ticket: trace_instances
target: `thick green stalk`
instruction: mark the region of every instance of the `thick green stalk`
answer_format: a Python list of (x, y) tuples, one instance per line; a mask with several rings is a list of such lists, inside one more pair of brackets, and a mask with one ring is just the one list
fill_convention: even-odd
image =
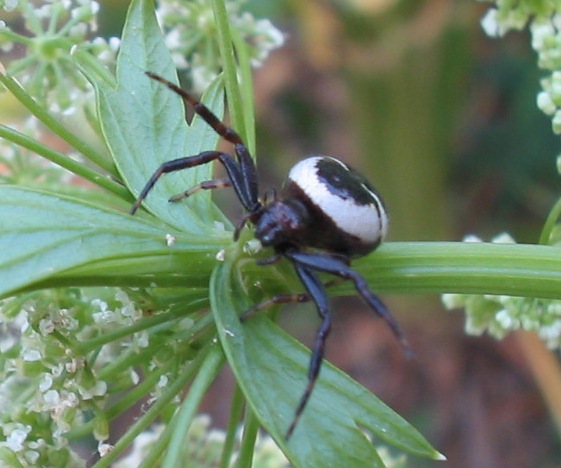
[[(542, 298), (561, 299), (561, 248), (537, 245), (448, 242), (390, 242), (384, 244), (375, 252), (367, 257), (356, 260), (353, 265), (365, 278), (373, 290), (380, 293), (452, 293), (509, 295)], [(259, 277), (262, 285), (268, 287), (271, 291), (280, 292), (278, 272), (274, 267), (260, 266), (248, 261), (241, 270), (251, 278)], [(357, 294), (351, 282), (344, 282), (330, 289), (332, 295), (350, 295)]]
[[(372, 287), (378, 291), (408, 293), (428, 292), (435, 293), (451, 292), (460, 293), (509, 295), (561, 299), (561, 249), (555, 247), (534, 245), (449, 242), (396, 242), (384, 244), (374, 255), (356, 262), (357, 269), (365, 275)], [(351, 292), (353, 285), (346, 284), (336, 290), (340, 292)]]

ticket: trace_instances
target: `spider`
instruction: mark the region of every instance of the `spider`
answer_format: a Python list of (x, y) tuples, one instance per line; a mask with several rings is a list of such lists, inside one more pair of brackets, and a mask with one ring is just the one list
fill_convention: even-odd
[(344, 280), (353, 281), (357, 291), (373, 311), (387, 323), (408, 356), (413, 354), (396, 321), (382, 301), (370, 290), (364, 278), (350, 266), (351, 259), (366, 255), (377, 248), (387, 232), (388, 216), (381, 197), (364, 177), (339, 160), (329, 156), (314, 156), (300, 161), (290, 170), (287, 181), (280, 195), (264, 201), (259, 200), (257, 170), (249, 152), (239, 135), (214, 115), (207, 107), (186, 91), (162, 77), (147, 71), (149, 77), (165, 85), (180, 96), (219, 135), (234, 146), (235, 156), (216, 150), (204, 151), (196, 155), (178, 158), (161, 164), (144, 187), (130, 210), (130, 214), (134, 214), (160, 177), (164, 174), (194, 167), (218, 160), (226, 170), (227, 178), (204, 181), (184, 192), (169, 198), (174, 202), (192, 195), (198, 191), (232, 186), (246, 213), (234, 230), (234, 241), (238, 240), (241, 229), (250, 221), (255, 227), (255, 236), (264, 247), (273, 247), (274, 255), (258, 263), (271, 264), (284, 258), (291, 262), (307, 293), (278, 295), (248, 310), (241, 316), (242, 320), (272, 304), (313, 301), (322, 320), (317, 332), (308, 371), (308, 381), (285, 435), (286, 441), (290, 438), (310, 398), (322, 366), (327, 338), (331, 329), (332, 321), (325, 287), (317, 273), (327, 273)]

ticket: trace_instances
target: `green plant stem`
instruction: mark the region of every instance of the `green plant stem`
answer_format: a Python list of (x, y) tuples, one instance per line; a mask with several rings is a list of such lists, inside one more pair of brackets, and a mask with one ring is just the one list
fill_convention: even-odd
[(217, 31), (217, 39), (222, 61), (226, 93), (228, 100), (228, 107), (232, 125), (246, 142), (248, 135), (243, 112), (242, 100), (237, 77), (237, 68), (231, 34), (229, 24), (229, 18), (224, 0), (211, 0)]
[(186, 304), (183, 309), (159, 314), (151, 317), (144, 317), (133, 324), (129, 326), (120, 327), (115, 330), (85, 341), (78, 342), (73, 346), (76, 354), (83, 355), (100, 348), (105, 344), (113, 342), (137, 332), (148, 329), (162, 323), (171, 322), (185, 316), (187, 310), (190, 306), (197, 309), (205, 302), (202, 298), (190, 304)]
[(554, 206), (550, 212), (542, 229), (539, 240), (539, 244), (544, 245), (549, 244), (549, 240), (551, 236), (551, 234), (561, 215), (561, 199), (559, 199)]
[[(561, 299), (561, 249), (557, 247), (534, 245), (450, 242), (397, 242), (384, 244), (376, 254), (356, 262), (357, 269), (363, 273), (372, 287), (378, 291), (407, 293), (428, 292), (438, 293), (449, 292), (473, 294), (498, 294), (543, 298)], [(353, 285), (346, 284), (333, 290), (351, 292)]]
[[(136, 436), (148, 428), (153, 421), (159, 417), (166, 406), (175, 398), (198, 371), (209, 353), (218, 353), (222, 355), (221, 350), (216, 347), (209, 346), (197, 354), (196, 358), (187, 365), (176, 380), (171, 382), (164, 392), (152, 406), (133, 424), (114, 446), (113, 450), (95, 464), (92, 468), (107, 468), (125, 450), (130, 446)], [(155, 466), (145, 464), (142, 466)], [(151, 460), (143, 460), (148, 463)]]
[[(145, 376), (141, 382), (135, 386), (127, 390), (126, 394), (113, 405), (105, 410), (105, 413), (108, 420), (112, 420), (147, 397), (148, 393), (155, 388), (162, 376), (166, 375), (168, 372), (172, 372), (175, 363), (171, 362), (158, 369), (153, 370)], [(153, 357), (153, 354), (147, 357), (149, 359)]]
[(72, 52), (74, 58), (83, 71), (85, 65), (90, 75), (91, 74), (95, 74), (96, 79), (104, 83), (108, 86), (113, 88), (117, 85), (115, 77), (106, 67), (102, 65), (98, 59), (90, 53), (78, 48), (78, 49)]
[[(561, 299), (561, 248), (537, 245), (448, 242), (390, 242), (384, 244), (373, 254), (353, 262), (353, 266), (364, 276), (371, 288), (380, 293), (439, 293), (449, 292), (471, 294), (502, 294), (540, 298)], [(163, 287), (181, 287), (188, 282), (200, 281), (202, 286), (208, 271), (199, 271), (196, 277), (187, 270), (182, 270), (182, 257), (194, 257), (194, 252), (182, 252), (179, 248), (172, 253), (169, 249), (154, 256), (150, 262), (146, 259), (135, 264), (136, 272), (126, 270), (119, 274), (120, 264), (111, 264), (113, 269), (97, 269), (95, 274), (64, 272), (34, 284), (33, 289), (71, 285), (76, 286), (106, 285), (132, 287), (149, 285), (154, 280), (143, 276), (154, 272), (153, 267), (157, 266), (157, 284)], [(279, 292), (279, 279), (276, 266), (259, 266), (246, 258), (241, 272), (249, 278), (258, 278), (266, 292), (269, 288)], [(329, 290), (334, 295), (344, 295), (357, 294), (352, 283), (345, 282)], [(197, 264), (206, 270), (212, 265), (207, 257)]]
[(48, 128), (92, 162), (113, 176), (117, 177), (118, 173), (115, 164), (103, 155), (95, 151), (83, 141), (63, 126), (54, 118), (40, 105), (12, 78), (0, 72), (0, 81), (28, 110)]
[(228, 426), (223, 446), (219, 468), (229, 468), (236, 439), (236, 435), (238, 427), (243, 411), (245, 400), (243, 393), (238, 385), (236, 384), (232, 400)]
[(249, 406), (246, 409), (246, 415), (242, 439), (240, 447), (240, 451), (236, 465), (239, 468), (249, 468), (252, 466), (253, 456), (255, 449), (256, 438), (257, 438), (259, 427), (259, 422), (255, 414)]
[[(105, 418), (110, 421), (121, 414), (129, 408), (135, 405), (151, 391), (152, 391), (158, 382), (161, 376), (173, 370), (175, 363), (171, 361), (151, 372), (137, 385), (127, 391), (126, 395), (117, 401), (110, 407), (104, 410)], [(93, 419), (83, 424), (74, 428), (66, 433), (65, 437), (70, 440), (78, 440), (91, 434), (95, 423)], [(148, 352), (132, 357), (136, 358), (134, 362), (143, 362), (143, 359), (149, 360), (153, 355), (154, 351), (152, 349)], [(97, 376), (99, 380), (111, 380), (110, 372), (105, 372), (105, 375), (100, 374)]]
[(232, 36), (238, 62), (238, 69), (240, 76), (240, 93), (242, 109), (242, 114), (245, 124), (245, 143), (252, 155), (256, 154), (255, 117), (253, 83), (251, 66), (246, 43), (238, 31), (234, 30)]
[(173, 468), (181, 465), (181, 457), (184, 452), (184, 447), (187, 436), (187, 432), (199, 406), (209, 387), (216, 377), (223, 365), (225, 360), (224, 355), (219, 347), (215, 345), (215, 349), (208, 354), (190, 388), (188, 395), (183, 402), (179, 410), (166, 430), (171, 434), (171, 438), (165, 458), (162, 464), (162, 468)]
[(3, 28), (0, 35), (14, 43), (18, 43), (23, 44), (27, 47), (33, 46), (33, 42), (31, 38), (17, 33), (7, 28)]
[[(440, 293), (449, 292), (471, 294), (502, 294), (541, 298), (561, 299), (561, 248), (536, 245), (450, 242), (393, 242), (383, 244), (376, 252), (353, 263), (354, 267), (363, 274), (372, 289), (378, 292), (405, 293)], [(272, 272), (268, 273), (267, 268), (249, 263), (243, 268), (248, 277), (259, 276), (263, 283), (277, 281)], [(355, 294), (354, 284), (346, 282), (330, 289), (334, 295)]]
[(99, 370), (97, 375), (100, 380), (112, 380), (114, 375), (117, 375), (125, 370), (135, 366), (139, 362), (147, 362), (156, 352), (155, 348), (151, 346), (140, 351), (130, 349), (123, 353)]
[(67, 156), (44, 145), (38, 141), (12, 129), (4, 125), (0, 124), (0, 138), (3, 138), (29, 150), (45, 158), (79, 176), (113, 193), (123, 199), (129, 201), (133, 198), (125, 187), (106, 176)]

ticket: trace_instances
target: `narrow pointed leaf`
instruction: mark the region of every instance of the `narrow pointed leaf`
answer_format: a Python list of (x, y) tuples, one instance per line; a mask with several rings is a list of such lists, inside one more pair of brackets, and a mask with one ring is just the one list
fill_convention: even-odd
[(301, 394), (305, 387), (310, 356), (309, 351), (263, 316), (257, 316), (242, 325), (237, 315), (250, 306), (244, 299), (242, 288), (234, 277), (236, 271), (230, 263), (224, 261), (214, 272), (211, 281), (211, 303), (221, 341), (230, 365), (245, 395), (264, 428), (271, 434), (295, 466), (341, 466), (350, 467), (383, 466), (374, 446), (360, 428), (372, 432), (375, 442), (383, 442), (416, 455), (431, 458), (440, 458), (440, 454), (426, 441), (420, 433), (367, 390), (325, 361), (319, 380), (308, 405), (291, 439), (287, 442), (284, 438), (284, 434), (292, 419)]
[[(212, 150), (217, 146), (218, 136), (201, 118), (195, 117), (189, 127), (185, 121), (184, 103), (179, 96), (163, 85), (152, 80), (145, 75), (145, 71), (151, 71), (177, 83), (175, 68), (156, 21), (152, 0), (135, 0), (130, 7), (123, 33), (122, 46), (118, 57), (117, 70), (117, 88), (112, 88), (92, 74), (86, 73), (96, 87), (102, 130), (122, 177), (135, 196), (137, 195), (161, 163), (181, 157), (197, 154), (204, 150)], [(171, 195), (182, 192), (211, 177), (212, 165), (207, 165), (163, 176), (143, 204), (161, 219), (173, 226), (201, 234), (207, 233), (217, 216), (208, 193), (201, 193), (182, 203), (171, 204), (167, 201)], [(208, 89), (203, 100), (219, 117), (223, 112), (223, 96), (221, 80), (217, 79)]]

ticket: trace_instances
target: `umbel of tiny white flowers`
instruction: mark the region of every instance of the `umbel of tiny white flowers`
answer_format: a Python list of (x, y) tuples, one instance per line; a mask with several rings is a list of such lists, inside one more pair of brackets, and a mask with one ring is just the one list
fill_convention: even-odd
[[(480, 335), (486, 332), (498, 339), (502, 339), (511, 332), (519, 330), (535, 331), (550, 349), (559, 349), (561, 345), (561, 300), (541, 299), (500, 295), (448, 294), (442, 294), (443, 305), (448, 309), (464, 308), (466, 315), (465, 332), (472, 335)], [(507, 233), (503, 233), (492, 239), (492, 243), (515, 243), (514, 239)], [(478, 237), (472, 235), (465, 237), (464, 242), (483, 242)]]

